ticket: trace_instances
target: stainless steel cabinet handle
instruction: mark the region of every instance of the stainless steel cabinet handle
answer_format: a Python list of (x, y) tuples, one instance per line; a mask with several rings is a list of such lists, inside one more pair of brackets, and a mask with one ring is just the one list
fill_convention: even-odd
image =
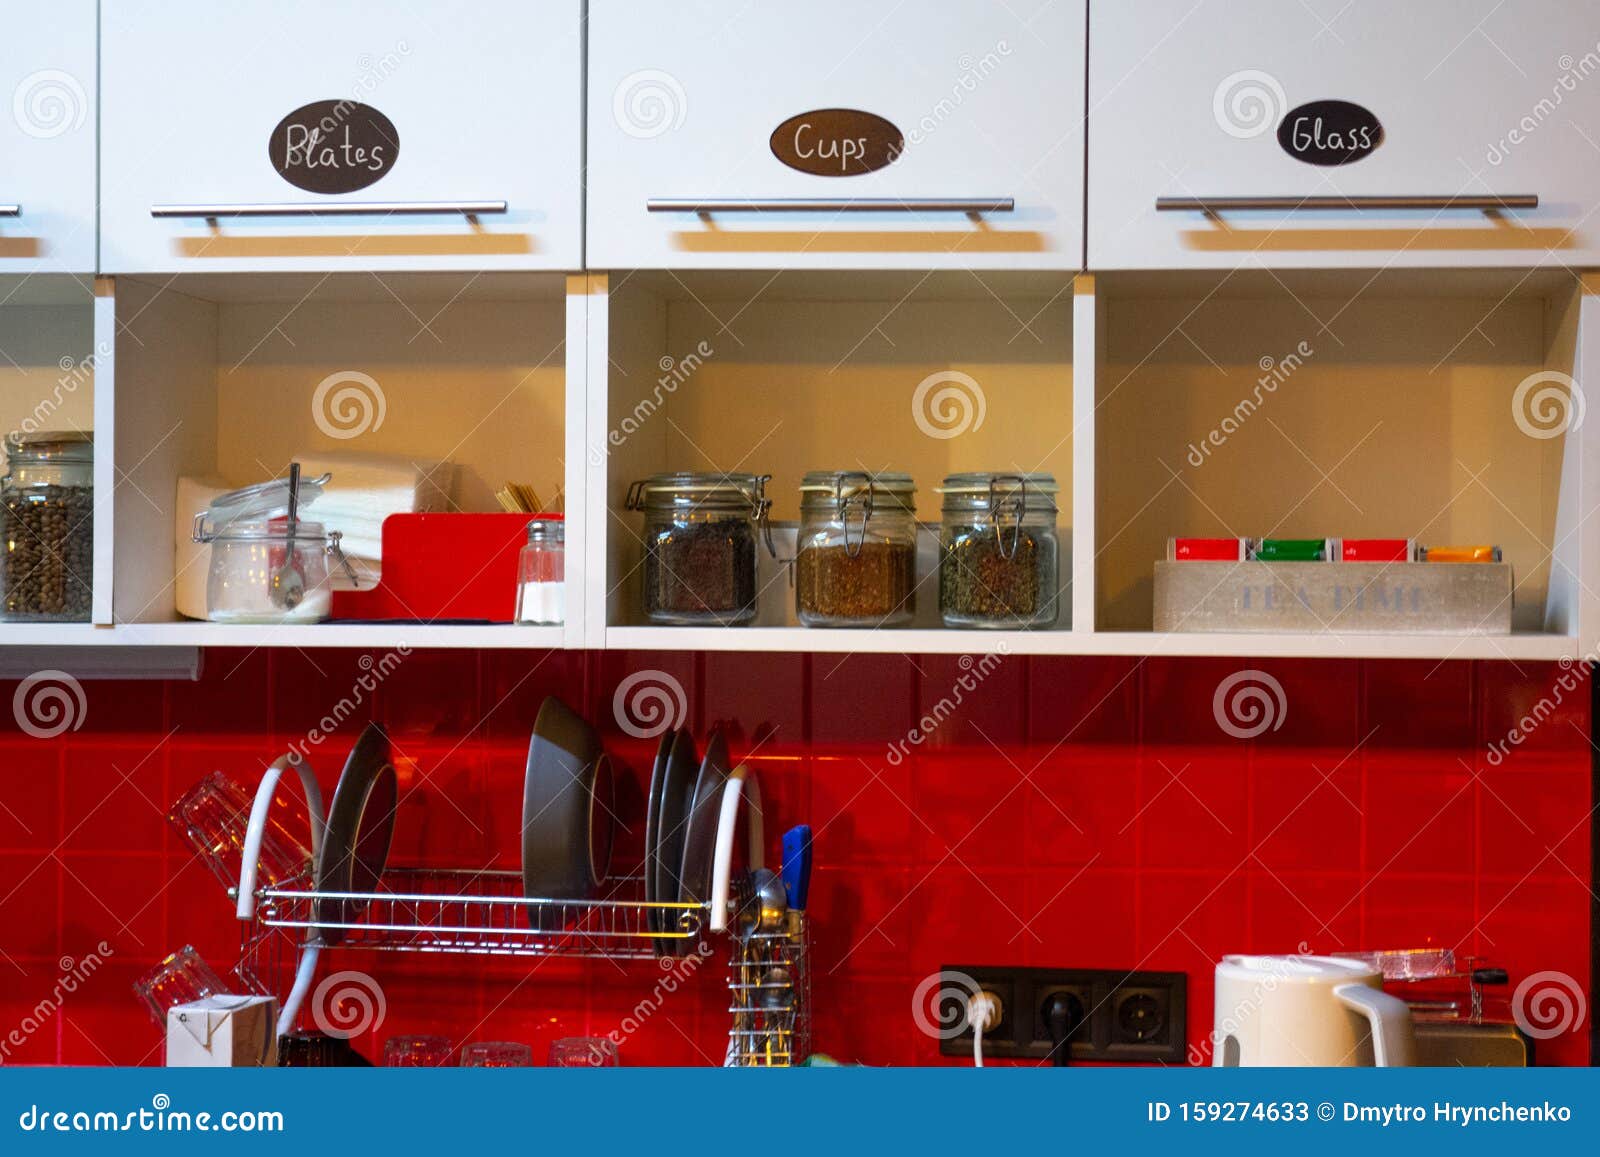
[(1536, 209), (1540, 198), (1532, 194), (1513, 195), (1375, 196), (1313, 196), (1157, 197), (1156, 211), (1186, 211), (1209, 212), (1264, 210), (1471, 210)]
[(1012, 212), (1016, 206), (1013, 198), (730, 198), (650, 198), (646, 202), (647, 211), (681, 213), (756, 212), (945, 212), (970, 214)]
[(155, 205), (151, 207), (152, 218), (171, 218), (309, 217), (376, 215), (443, 214), (475, 215), (507, 212), (506, 201), (375, 201), (369, 202), (198, 204)]
[(16, 217), (21, 215), (21, 205), (13, 204), (8, 204), (4, 205), (0, 205), (0, 217)]

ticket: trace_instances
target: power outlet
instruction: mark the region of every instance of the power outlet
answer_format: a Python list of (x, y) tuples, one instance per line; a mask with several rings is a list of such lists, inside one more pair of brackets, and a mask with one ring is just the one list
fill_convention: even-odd
[(1034, 990), (1033, 1010), (1035, 1021), (1030, 1040), (1053, 1042), (1051, 1031), (1046, 1019), (1046, 1010), (1054, 996), (1064, 997), (1070, 1011), (1070, 1026), (1067, 1040), (1069, 1050), (1092, 1043), (1092, 1021), (1090, 1015), (1094, 1001), (1092, 985), (1035, 984)]
[[(984, 1033), (985, 1057), (1050, 1059), (1054, 1047), (1044, 1011), (1053, 996), (1064, 995), (1076, 1015), (1067, 1043), (1070, 1061), (1177, 1063), (1186, 1062), (1186, 974), (1174, 972), (1159, 972), (947, 966), (942, 969), (943, 991), (964, 996), (975, 987), (998, 994), (1006, 1005), (1002, 1022)], [(972, 1032), (962, 1019), (960, 1032), (941, 1041), (941, 1053), (953, 1056), (972, 1056)]]

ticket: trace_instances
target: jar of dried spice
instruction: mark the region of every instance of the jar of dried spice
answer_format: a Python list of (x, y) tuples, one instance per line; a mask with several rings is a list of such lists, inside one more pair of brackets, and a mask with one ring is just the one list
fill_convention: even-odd
[(91, 615), (93, 564), (93, 436), (85, 432), (40, 432), (9, 437), (6, 442), (8, 472), (0, 481), (0, 503), (4, 507), (5, 563), (0, 577), (4, 590), (4, 619), (8, 621), (88, 621)]
[(940, 488), (943, 498), (940, 567), (940, 607), (944, 625), (961, 628), (1037, 628), (1055, 625), (1059, 609), (1059, 548), (1055, 478), (1048, 474), (978, 473), (951, 474)]
[(915, 485), (909, 474), (818, 471), (807, 474), (802, 483), (801, 520), (796, 561), (797, 614), (805, 626), (881, 626), (902, 624), (913, 618), (916, 563)]
[(643, 613), (650, 622), (685, 625), (742, 625), (751, 622), (757, 614), (757, 533), (765, 531), (770, 502), (763, 491), (770, 476), (710, 473), (671, 473), (656, 475), (631, 485), (626, 500), (627, 509), (644, 512)]

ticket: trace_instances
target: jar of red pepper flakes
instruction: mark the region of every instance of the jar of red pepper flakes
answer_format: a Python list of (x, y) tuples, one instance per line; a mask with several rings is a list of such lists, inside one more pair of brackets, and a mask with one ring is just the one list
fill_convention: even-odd
[(891, 627), (912, 621), (916, 580), (915, 484), (909, 474), (848, 471), (810, 471), (801, 484), (801, 515), (795, 573), (798, 620), (807, 627)]

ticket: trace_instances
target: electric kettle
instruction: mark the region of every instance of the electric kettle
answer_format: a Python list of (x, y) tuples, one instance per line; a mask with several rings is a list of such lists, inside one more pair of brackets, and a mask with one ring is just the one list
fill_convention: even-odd
[(1231, 1067), (1409, 1066), (1415, 1063), (1412, 1015), (1407, 1003), (1381, 990), (1382, 974), (1360, 960), (1306, 955), (1228, 955), (1216, 966), (1213, 1065)]

